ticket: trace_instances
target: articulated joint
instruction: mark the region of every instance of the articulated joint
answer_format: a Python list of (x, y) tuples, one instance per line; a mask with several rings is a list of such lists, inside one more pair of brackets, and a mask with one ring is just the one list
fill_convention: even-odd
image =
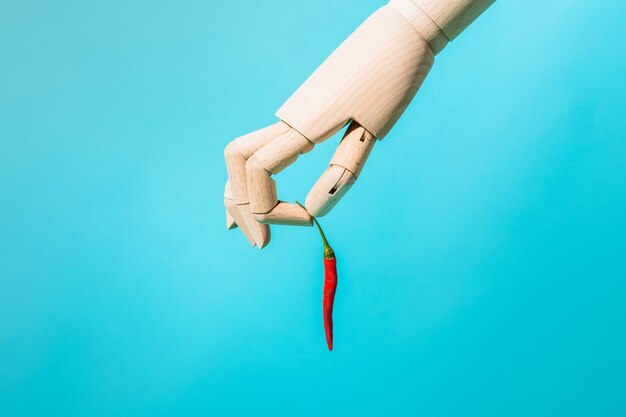
[(443, 50), (450, 40), (434, 21), (421, 9), (411, 0), (391, 0), (389, 6), (402, 15), (412, 25), (415, 30), (429, 45), (435, 55)]
[(429, 44), (435, 54), (441, 51), (449, 41), (453, 40), (495, 2), (495, 0), (391, 0), (389, 5), (403, 15)]

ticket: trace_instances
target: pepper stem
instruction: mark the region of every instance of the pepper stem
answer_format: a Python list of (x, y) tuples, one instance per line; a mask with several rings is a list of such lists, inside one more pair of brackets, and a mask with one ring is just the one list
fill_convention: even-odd
[[(317, 220), (314, 216), (311, 216), (318, 229), (324, 244), (324, 254), (323, 258), (326, 259), (334, 259), (335, 255), (333, 250), (329, 244), (321, 227), (321, 226)], [(296, 201), (296, 203), (304, 209), (306, 210), (306, 209), (300, 202)]]

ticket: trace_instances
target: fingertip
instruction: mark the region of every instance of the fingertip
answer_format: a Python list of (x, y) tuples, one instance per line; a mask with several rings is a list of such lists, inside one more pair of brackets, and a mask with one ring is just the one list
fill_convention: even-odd
[(357, 179), (350, 171), (343, 167), (336, 165), (331, 165), (320, 177), (307, 196), (305, 203), (306, 208), (309, 213), (315, 217), (321, 217), (329, 213), (338, 202), (347, 192)]
[(296, 226), (312, 226), (313, 222), (312, 218), (305, 208), (298, 205), (280, 201), (270, 212), (262, 214), (254, 214), (256, 220), (263, 224), (287, 225)]
[(240, 213), (239, 206), (234, 203), (234, 201), (225, 197), (224, 202), (227, 213), (231, 215), (234, 220), (236, 224), (241, 230), (243, 234), (250, 244), (254, 246), (255, 242), (252, 235), (248, 229), (245, 219)]
[(305, 206), (306, 210), (311, 216), (316, 217), (323, 217), (328, 212), (324, 212), (323, 209), (327, 200), (327, 198), (322, 194), (311, 192), (307, 197), (305, 201)]
[(269, 227), (268, 228), (268, 233), (263, 235), (257, 242), (256, 240), (256, 246), (257, 246), (259, 250), (261, 250), (266, 247), (269, 243), (270, 242), (270, 238)]
[(228, 209), (225, 210), (226, 214), (226, 228), (227, 230), (231, 230), (236, 228), (238, 227), (236, 222), (233, 217), (228, 210)]
[(258, 222), (250, 210), (249, 205), (239, 205), (238, 207), (240, 212), (247, 227), (251, 235), (253, 240), (260, 249), (266, 246), (269, 242), (271, 238), (270, 229), (268, 225), (262, 224)]

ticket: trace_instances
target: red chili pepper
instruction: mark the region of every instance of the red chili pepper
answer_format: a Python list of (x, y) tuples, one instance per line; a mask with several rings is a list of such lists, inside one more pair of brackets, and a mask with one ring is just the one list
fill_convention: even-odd
[[(315, 217), (312, 217), (320, 233), (324, 246), (324, 253), (323, 257), (324, 267), (323, 304), (323, 308), (324, 326), (328, 348), (331, 352), (333, 348), (333, 317), (332, 317), (334, 301), (337, 284), (337, 279), (336, 258), (334, 252), (329, 244), (319, 223)], [(303, 208), (302, 204), (298, 203)]]
[[(331, 352), (333, 348), (333, 317), (332, 317), (334, 301), (337, 284), (337, 278), (336, 259), (331, 248), (325, 246), (324, 265), (325, 274), (324, 278), (323, 297), (323, 306), (324, 326), (328, 348)], [(327, 258), (326, 255), (327, 250), (332, 254), (333, 258)]]

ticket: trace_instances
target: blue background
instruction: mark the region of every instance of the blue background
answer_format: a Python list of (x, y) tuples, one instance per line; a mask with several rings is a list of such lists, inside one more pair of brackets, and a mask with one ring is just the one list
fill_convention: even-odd
[[(340, 285), (337, 298), (335, 352), (326, 351), (321, 318), (321, 244), (314, 229), (275, 227), (271, 245), (262, 251), (249, 247), (239, 232), (225, 232), (222, 201), (225, 172), (222, 148), (234, 137), (274, 122), (273, 112), (339, 42), (384, 1), (137, 1), (4, 1), (0, 21), (0, 416), (382, 416), (626, 416), (626, 80), (626, 6), (617, 1), (500, 1), (440, 55), (421, 92), (388, 138), (377, 146), (357, 185), (323, 222), (340, 260)], [(338, 139), (332, 138), (277, 177), (282, 199), (302, 199), (328, 162)]]

